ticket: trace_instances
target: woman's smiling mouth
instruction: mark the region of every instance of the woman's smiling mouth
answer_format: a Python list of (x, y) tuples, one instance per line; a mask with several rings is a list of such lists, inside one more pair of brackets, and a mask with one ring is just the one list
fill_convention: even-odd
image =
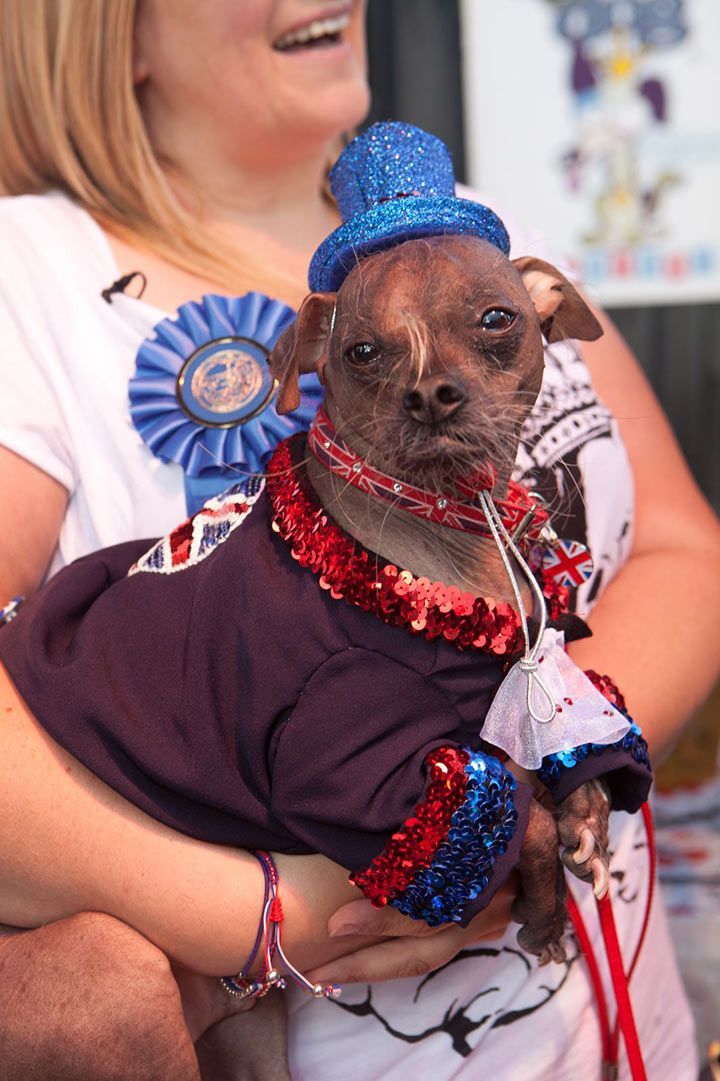
[(306, 49), (312, 49), (332, 47), (341, 43), (343, 33), (350, 24), (350, 12), (347, 10), (338, 14), (316, 19), (284, 33), (273, 44), (273, 48), (278, 51), (285, 52), (295, 52)]

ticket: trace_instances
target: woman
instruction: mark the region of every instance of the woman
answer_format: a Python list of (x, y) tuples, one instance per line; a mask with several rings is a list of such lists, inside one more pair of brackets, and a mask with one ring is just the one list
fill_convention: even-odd
[[(322, 176), (337, 136), (360, 120), (368, 105), (362, 58), (361, 5), (284, 0), (192, 5), (186, 1), (130, 3), (48, 3), (40, 34), (26, 4), (5, 2), (2, 11), (5, 93), (2, 127), (8, 193), (65, 191), (8, 200), (2, 210), (2, 234), (10, 240), (2, 263), (7, 402), (0, 426), (0, 489), (22, 524), (0, 536), (1, 592), (7, 596), (34, 589), (46, 571), (100, 544), (164, 531), (183, 516), (181, 476), (153, 459), (124, 420), (127, 383), (139, 343), (163, 314), (208, 291), (260, 289), (293, 304), (301, 299), (308, 256), (338, 219), (322, 195)], [(594, 489), (585, 525), (599, 540), (611, 584), (592, 613), (595, 638), (574, 648), (578, 663), (615, 675), (656, 752), (667, 744), (713, 680), (712, 590), (716, 590), (717, 532), (642, 376), (617, 335), (611, 330), (583, 353), (601, 395), (623, 422), (622, 428), (637, 486), (635, 536), (628, 562), (629, 530), (619, 545), (623, 514)], [(473, 1075), (478, 1063), (500, 1074), (520, 1035), (533, 1044), (532, 1063), (513, 1065), (513, 1076), (575, 1078), (597, 1057), (597, 1026), (587, 978), (578, 963), (554, 975), (552, 987), (514, 953), (509, 939), (469, 952), (434, 979), (348, 991), (344, 1005), (302, 1010), (291, 1032), (297, 1077)], [(252, 937), (259, 891), (256, 866), (240, 854), (197, 845), (109, 816), (106, 838), (144, 852), (144, 872), (152, 873), (155, 928), (166, 934), (168, 906), (182, 884), (210, 904), (200, 883), (214, 881), (218, 923), (232, 930), (213, 958), (201, 917), (191, 963), (215, 972)], [(177, 1021), (177, 993), (156, 950), (119, 923), (110, 935), (85, 921), (16, 937), (0, 953), (32, 989), (34, 1010), (68, 1030), (55, 987), (42, 987), (46, 948), (61, 981), (79, 940), (101, 954), (100, 983), (120, 957), (141, 958), (153, 995), (119, 995), (111, 1010), (82, 1009), (88, 1025), (102, 1031), (119, 1008), (127, 1060), (139, 1059), (140, 1014)], [(651, 1077), (693, 1077), (687, 1022), (661, 919), (656, 913), (635, 990)], [(315, 973), (318, 978), (371, 981), (435, 968), (506, 918), (507, 899), (468, 935), (454, 928), (433, 936), (372, 946)], [(323, 921), (349, 895), (342, 873), (320, 863), (286, 860), (280, 868), (289, 890), (288, 924), (300, 962), (331, 955)], [(114, 300), (104, 332), (83, 336), (99, 292), (122, 274), (141, 269), (149, 280), (144, 300)], [(398, 934), (403, 922), (358, 903), (333, 919), (335, 929)], [(580, 358), (556, 352), (549, 366), (547, 397), (588, 381)], [(584, 441), (601, 455), (610, 447), (627, 493), (630, 475), (615, 425), (606, 412), (601, 438)], [(88, 1064), (88, 1036), (76, 1039), (68, 1077), (114, 1075)], [(658, 1036), (656, 1002), (646, 989), (661, 982), (676, 1016)], [(622, 857), (643, 840), (624, 819), (617, 823), (616, 849)], [(620, 928), (628, 949), (637, 935), (639, 916), (634, 909)], [(36, 1048), (16, 1076), (59, 1076), (43, 1073)], [(523, 474), (543, 473), (531, 434)], [(486, 1019), (477, 987), (502, 991)], [(168, 1039), (164, 1062), (134, 1076), (161, 1078), (173, 1052)], [(671, 639), (661, 617), (679, 595)], [(71, 976), (90, 991), (86, 965), (78, 963)], [(131, 965), (122, 964), (124, 986), (136, 989)], [(342, 28), (328, 34), (322, 20), (338, 17)], [(529, 243), (516, 235), (513, 254), (521, 254)], [(21, 889), (14, 922), (24, 922)], [(185, 1036), (183, 1069), (193, 1056)], [(183, 920), (169, 933), (188, 934)], [(252, 907), (246, 927), (238, 917)]]
[[(304, 296), (308, 256), (338, 219), (324, 192), (326, 172), (342, 132), (353, 127), (367, 111), (362, 3), (270, 3), (201, 5), (119, 2), (71, 3), (0, 3), (2, 184), (11, 196), (0, 204), (0, 317), (6, 345), (0, 400), (0, 490), (17, 509), (16, 527), (0, 535), (0, 597), (32, 592), (47, 572), (100, 545), (163, 532), (185, 515), (181, 469), (154, 459), (127, 420), (127, 386), (138, 346), (165, 313), (206, 292), (260, 290), (294, 304)], [(108, 1076), (179, 1077), (197, 1070), (167, 961), (147, 940), (107, 917), (89, 914), (5, 941), (2, 966), (6, 993), (20, 978), (32, 993), (3, 1006), (3, 1069), (12, 1077)], [(283, 868), (291, 936), (310, 945), (305, 960), (327, 956), (326, 919), (338, 904), (354, 895), (343, 871), (321, 860), (293, 861)], [(228, 927), (237, 928), (245, 897), (251, 907), (244, 930), (254, 934), (261, 879), (255, 860), (238, 852), (198, 850), (197, 872), (226, 882)], [(435, 967), (473, 937), (454, 928), (419, 943), (397, 936), (380, 964), (387, 979), (424, 963)], [(338, 39), (334, 48), (274, 48), (298, 28), (309, 33), (319, 14)], [(149, 280), (142, 303), (119, 295), (109, 306), (99, 294), (117, 278), (141, 267)], [(175, 869), (165, 863), (162, 877), (168, 884), (189, 871), (195, 858), (180, 848)], [(480, 927), (491, 932), (507, 925), (509, 895)], [(422, 928), (398, 918), (385, 930), (392, 936), (415, 935)], [(87, 998), (79, 1030), (76, 1009), (62, 1006), (64, 987), (70, 999)], [(62, 959), (51, 987), (46, 979), (48, 958)], [(216, 112), (217, 95), (228, 96), (228, 111)], [(147, 1032), (147, 1016), (155, 1018), (155, 1033)]]

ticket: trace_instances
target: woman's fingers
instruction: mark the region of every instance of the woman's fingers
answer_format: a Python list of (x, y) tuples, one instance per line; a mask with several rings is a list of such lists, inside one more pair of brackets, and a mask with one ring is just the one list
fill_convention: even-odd
[(328, 934), (333, 938), (348, 935), (362, 935), (392, 937), (426, 937), (434, 935), (441, 931), (442, 927), (431, 928), (423, 920), (415, 920), (403, 915), (391, 906), (380, 908), (374, 907), (368, 900), (360, 899), (346, 904), (336, 911), (328, 922)]
[(369, 983), (421, 976), (445, 964), (458, 953), (466, 942), (466, 932), (459, 927), (451, 926), (442, 929), (440, 933), (434, 935), (394, 938), (380, 944), (368, 947), (338, 959), (306, 974), (310, 982), (343, 984), (352, 983)]
[[(434, 936), (445, 931), (450, 925), (430, 927), (422, 920), (414, 920), (401, 914), (391, 906), (377, 908), (364, 898), (345, 904), (332, 915), (327, 926), (329, 935), (334, 938), (350, 935), (425, 938)], [(504, 930), (511, 919), (511, 906), (517, 894), (517, 880), (512, 876), (505, 884), (499, 888), (489, 905), (471, 921), (468, 930), (472, 930), (476, 938), (485, 937)]]
[(497, 893), (488, 907), (474, 918), (466, 929), (454, 924), (430, 928), (422, 921), (410, 920), (389, 907), (378, 909), (365, 900), (351, 902), (337, 911), (329, 922), (329, 929), (334, 936), (358, 934), (387, 937), (387, 941), (365, 947), (320, 967), (306, 975), (314, 983), (340, 983), (375, 982), (420, 976), (447, 963), (462, 949), (485, 939), (496, 940), (504, 934), (511, 919), (510, 911), (516, 892), (514, 885), (506, 884)]
[(368, 983), (421, 976), (449, 962), (463, 949), (485, 939), (496, 940), (503, 935), (510, 920), (509, 911), (510, 901), (502, 897), (498, 912), (491, 912), (492, 906), (477, 917), (465, 929), (455, 925), (446, 925), (440, 928), (426, 929), (425, 934), (391, 938), (384, 942), (358, 950), (306, 974), (312, 983)]

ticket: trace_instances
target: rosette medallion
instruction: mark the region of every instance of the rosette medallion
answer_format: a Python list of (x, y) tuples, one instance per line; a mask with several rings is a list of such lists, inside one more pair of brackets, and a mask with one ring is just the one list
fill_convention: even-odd
[(249, 474), (262, 472), (277, 443), (297, 431), (308, 428), (322, 399), (322, 387), (314, 374), (300, 377), (301, 404), (297, 410), (280, 417), (273, 406), (276, 385), (266, 360), (282, 332), (294, 321), (296, 314), (292, 307), (253, 291), (239, 298), (210, 294), (180, 306), (176, 316), (161, 320), (142, 344), (136, 357), (136, 371), (129, 383), (130, 415), (134, 425), (151, 452), (163, 461), (179, 464), (184, 472), (188, 515), (195, 513), (206, 500)]

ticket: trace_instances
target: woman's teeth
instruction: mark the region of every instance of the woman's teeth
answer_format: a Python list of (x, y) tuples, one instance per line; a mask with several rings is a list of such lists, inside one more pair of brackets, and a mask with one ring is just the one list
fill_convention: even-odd
[(289, 32), (281, 36), (274, 44), (274, 48), (278, 50), (287, 50), (294, 47), (311, 45), (325, 38), (335, 38), (349, 26), (350, 20), (349, 14), (342, 15), (315, 21), (305, 26)]

